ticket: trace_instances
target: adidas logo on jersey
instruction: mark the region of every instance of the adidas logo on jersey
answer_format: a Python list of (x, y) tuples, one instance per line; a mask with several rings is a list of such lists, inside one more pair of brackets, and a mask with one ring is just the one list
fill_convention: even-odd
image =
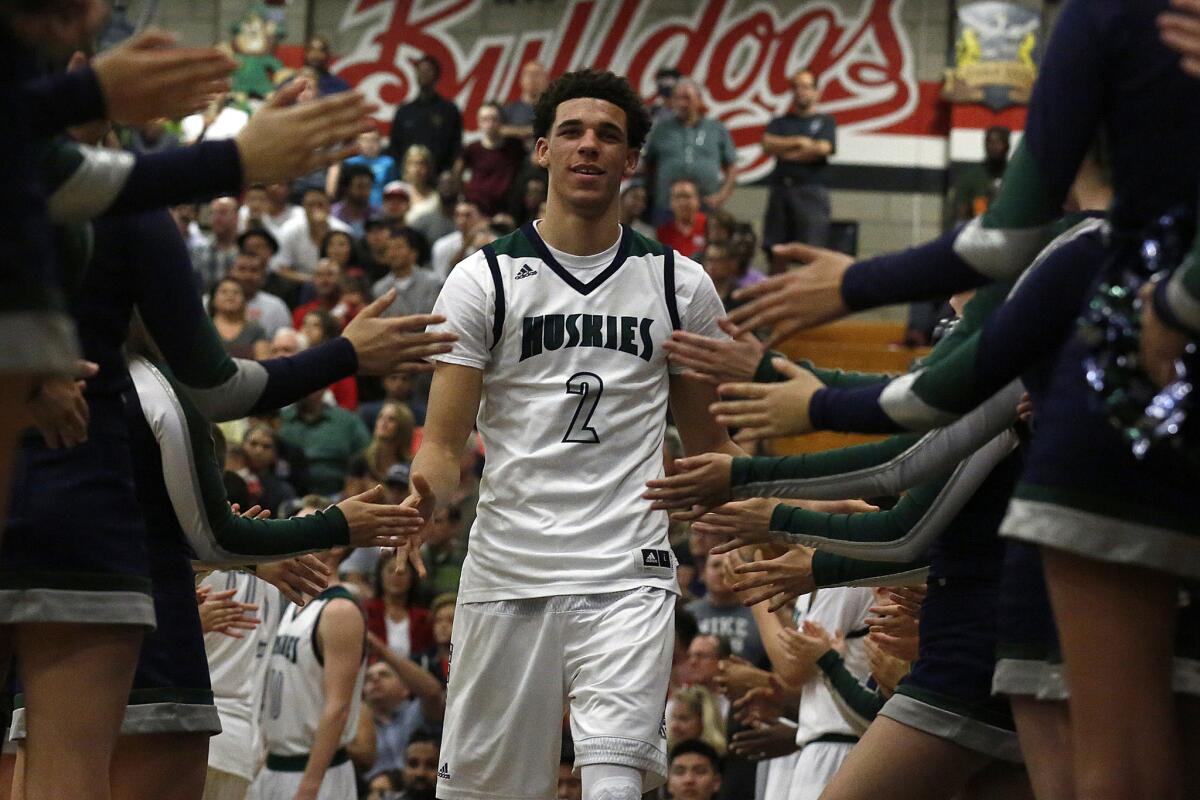
[(446, 780), (450, 780), (450, 773), (448, 767), (448, 762), (442, 764), (437, 773), (439, 779)]
[(522, 266), (516, 275), (514, 280), (518, 280), (537, 275), (537, 271), (533, 269), (527, 264)]

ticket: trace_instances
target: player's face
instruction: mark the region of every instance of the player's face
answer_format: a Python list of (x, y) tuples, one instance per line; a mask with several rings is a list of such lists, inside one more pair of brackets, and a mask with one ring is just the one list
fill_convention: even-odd
[(567, 208), (589, 216), (601, 216), (610, 210), (617, 199), (622, 179), (633, 172), (637, 165), (638, 154), (628, 146), (626, 116), (623, 110), (611, 102), (594, 98), (577, 98), (558, 104), (554, 122), (547, 138), (539, 139), (537, 145), (537, 161), (550, 172), (550, 194), (556, 195)]
[(418, 794), (430, 796), (435, 786), (437, 777), (439, 749), (431, 742), (418, 742), (410, 745), (406, 750), (403, 773), (405, 789), (411, 794)]
[(673, 800), (711, 800), (720, 787), (720, 777), (708, 759), (696, 753), (685, 753), (675, 758), (669, 767), (668, 790)]

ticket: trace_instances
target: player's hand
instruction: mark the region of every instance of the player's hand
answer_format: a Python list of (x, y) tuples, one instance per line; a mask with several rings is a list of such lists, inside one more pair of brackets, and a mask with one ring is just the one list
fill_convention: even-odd
[(436, 496), (426, 478), (420, 473), (413, 473), (410, 480), (410, 495), (401, 503), (402, 507), (414, 510), (425, 524), (430, 521), (436, 508)]
[(1153, 298), (1156, 283), (1148, 281), (1139, 292), (1141, 303), (1141, 331), (1139, 341), (1139, 362), (1142, 369), (1155, 385), (1161, 388), (1176, 378), (1176, 363), (1184, 354), (1184, 349), (1190, 340), (1187, 335), (1166, 325), (1155, 312)]
[(770, 537), (770, 522), (773, 511), (780, 501), (773, 498), (753, 498), (727, 503), (706, 513), (693, 523), (693, 530), (702, 534), (716, 535), (728, 541), (711, 549), (712, 554), (726, 553), (744, 546), (768, 542)]
[(399, 372), (411, 374), (433, 371), (434, 365), (424, 359), (437, 355), (450, 352), (458, 336), (451, 332), (426, 332), (426, 326), (445, 322), (445, 317), (433, 314), (385, 318), (381, 316), (394, 301), (397, 293), (394, 287), (360, 310), (341, 334), (350, 341), (356, 352), (360, 375), (385, 375)]
[(905, 609), (897, 604), (878, 604), (869, 608), (870, 615), (865, 618), (864, 622), (872, 632), (884, 633), (899, 638), (916, 638), (918, 630), (918, 620)]
[(723, 384), (717, 389), (721, 400), (711, 405), (710, 410), (717, 422), (723, 425), (741, 429), (735, 439), (740, 442), (766, 438), (808, 433), (813, 429), (809, 415), (809, 404), (813, 395), (825, 386), (813, 373), (783, 358), (776, 358), (771, 362), (775, 368), (790, 378), (786, 381), (778, 383), (737, 383)]
[(712, 338), (677, 329), (663, 345), (671, 362), (685, 368), (684, 376), (715, 385), (728, 382), (752, 381), (766, 349), (753, 334), (745, 333), (738, 335), (736, 327), (726, 319), (722, 319), (717, 323), (731, 338)]
[(913, 654), (911, 658), (900, 656), (890, 650), (873, 635), (869, 635), (864, 641), (864, 646), (870, 672), (884, 694), (890, 696), (902, 678), (909, 672), (911, 663), (916, 657), (915, 643), (911, 650)]
[(52, 449), (75, 447), (87, 441), (90, 412), (83, 394), (86, 379), (98, 375), (99, 367), (95, 363), (80, 360), (77, 365), (76, 378), (53, 377), (42, 380), (27, 404), (27, 413), (43, 437), (47, 446)]
[(812, 560), (815, 550), (807, 547), (797, 546), (780, 556), (766, 561), (757, 555), (754, 562), (737, 566), (734, 571), (744, 578), (731, 587), (742, 597), (744, 605), (750, 606), (770, 600), (769, 610), (774, 613), (795, 598), (811, 592), (816, 588), (812, 572)]
[(233, 600), (235, 589), (218, 592), (207, 591), (202, 593), (197, 590), (198, 608), (204, 633), (218, 632), (234, 638), (244, 638), (241, 630), (252, 630), (260, 621), (251, 614), (257, 610), (257, 605), (241, 603)]
[(770, 685), (751, 688), (739, 698), (732, 700), (731, 711), (736, 721), (742, 725), (749, 726), (759, 722), (775, 720), (784, 712), (776, 678), (773, 674)]
[(341, 92), (308, 102), (296, 103), (309, 84), (305, 79), (297, 79), (278, 90), (270, 101), (256, 112), (235, 139), (241, 157), (244, 184), (279, 182), (305, 175), (358, 154), (356, 136), (375, 127), (369, 116), (372, 109), (360, 92), (354, 91)]
[(384, 490), (380, 484), (371, 489), (338, 503), (337, 507), (345, 517), (349, 528), (349, 545), (355, 547), (401, 547), (406, 545), (410, 537), (417, 534), (425, 523), (418, 509), (403, 504), (395, 505), (383, 504)]
[(1172, 0), (1171, 4), (1174, 10), (1161, 13), (1157, 19), (1160, 37), (1164, 44), (1181, 54), (1180, 67), (1184, 72), (1194, 78), (1200, 79), (1200, 0)]
[(779, 722), (768, 724), (760, 722), (754, 724), (751, 728), (737, 732), (730, 741), (730, 751), (752, 761), (758, 761), (781, 757), (794, 752), (799, 748), (796, 742), (796, 728)]
[(651, 509), (672, 511), (671, 518), (681, 521), (694, 520), (706, 512), (730, 500), (731, 471), (733, 456), (722, 453), (708, 453), (675, 460), (674, 465), (677, 472), (670, 476), (646, 482), (648, 489), (642, 497), (652, 501)]
[(814, 663), (822, 656), (834, 648), (834, 637), (827, 632), (823, 627), (811, 621), (805, 621), (803, 630), (789, 629), (780, 630), (778, 634), (780, 642), (787, 653), (801, 663), (810, 664)]
[(228, 92), (231, 76), (237, 62), (216, 48), (175, 47), (175, 35), (165, 31), (153, 29), (136, 35), (108, 51), (98, 54), (91, 63), (103, 91), (108, 118), (115, 122), (130, 125), (142, 124), (158, 118), (179, 119), (204, 109), (212, 96)]
[(1027, 423), (1031, 420), (1034, 412), (1034, 407), (1032, 401), (1028, 392), (1025, 392), (1018, 403), (1017, 408), (1017, 416), (1020, 421)]
[(765, 344), (770, 347), (798, 331), (845, 316), (849, 311), (842, 300), (841, 291), (842, 277), (854, 260), (848, 256), (831, 250), (796, 243), (779, 247), (779, 255), (805, 262), (805, 267), (771, 277), (757, 284), (736, 290), (732, 297), (743, 303), (728, 315), (739, 333), (752, 332), (761, 328), (771, 328), (771, 333)]
[(770, 672), (751, 665), (743, 659), (733, 655), (730, 658), (719, 661), (717, 673), (714, 679), (716, 686), (720, 692), (731, 699), (739, 698), (754, 688), (770, 686)]
[(309, 599), (317, 596), (328, 587), (332, 570), (313, 554), (307, 554), (299, 557), (257, 565), (256, 576), (277, 587), (286, 599), (298, 606), (304, 606)]

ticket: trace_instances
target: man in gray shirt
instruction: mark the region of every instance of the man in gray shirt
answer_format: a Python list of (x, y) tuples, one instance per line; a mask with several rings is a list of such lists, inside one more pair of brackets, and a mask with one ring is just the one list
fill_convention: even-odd
[(417, 263), (420, 245), (416, 233), (409, 228), (399, 228), (391, 231), (384, 254), (384, 263), (390, 272), (373, 285), (373, 296), (377, 298), (393, 287), (397, 289), (396, 299), (382, 315), (388, 317), (430, 313), (441, 289), (441, 280), (429, 270), (418, 268)]
[(769, 661), (751, 610), (745, 607), (726, 582), (724, 572), (725, 555), (709, 555), (705, 562), (702, 578), (706, 588), (705, 596), (688, 604), (685, 609), (694, 616), (701, 634), (719, 637), (727, 641), (733, 654), (758, 667), (769, 668)]
[(657, 214), (656, 225), (667, 220), (669, 211), (670, 186), (677, 180), (684, 178), (693, 180), (700, 190), (703, 206), (707, 211), (719, 208), (731, 197), (736, 181), (736, 151), (729, 131), (719, 120), (703, 116), (700, 92), (697, 85), (689, 79), (681, 79), (674, 87), (669, 102), (673, 114), (658, 121), (651, 130), (644, 149), (643, 160), (649, 173), (653, 174), (653, 193), (652, 202)]

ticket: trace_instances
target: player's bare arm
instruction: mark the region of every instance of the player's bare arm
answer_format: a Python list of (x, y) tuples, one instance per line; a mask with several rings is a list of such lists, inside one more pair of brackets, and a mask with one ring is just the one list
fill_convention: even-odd
[(348, 599), (338, 598), (330, 601), (321, 615), (317, 635), (324, 659), (323, 683), (325, 702), (296, 800), (308, 800), (317, 798), (326, 771), (339, 747), (339, 740), (349, 720), (357, 676), (363, 657), (365, 623), (358, 607)]
[[(421, 445), (412, 464), (413, 481), (419, 474), (427, 481), (435, 503), (452, 496), (458, 486), (460, 475), (459, 463), (463, 449), (477, 419), (482, 389), (482, 371), (477, 368), (448, 363), (438, 363), (433, 378), (429, 398), (428, 412)], [(418, 506), (427, 520), (434, 513), (434, 503), (414, 488), (405, 504)]]

